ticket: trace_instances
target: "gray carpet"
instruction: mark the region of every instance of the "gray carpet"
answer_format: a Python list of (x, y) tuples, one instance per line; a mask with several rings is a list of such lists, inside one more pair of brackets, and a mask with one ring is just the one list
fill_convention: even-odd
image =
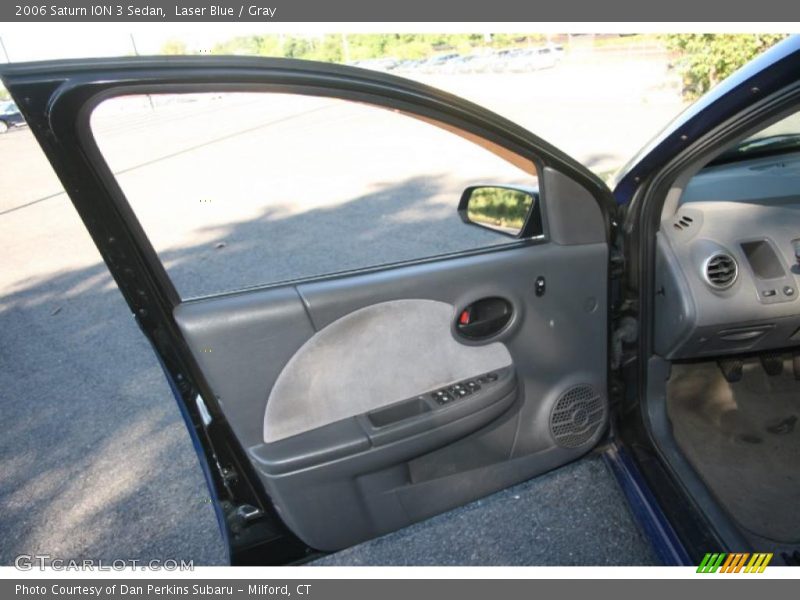
[(658, 562), (649, 544), (640, 531), (614, 478), (598, 455), (592, 455), (570, 465), (470, 504), (391, 534), (325, 557), (311, 564), (326, 566), (371, 565), (622, 565), (652, 565)]
[(745, 363), (742, 381), (731, 384), (725, 380), (715, 363), (687, 365), (674, 365), (668, 388), (668, 411), (677, 443), (720, 502), (743, 529), (778, 543), (800, 543), (800, 473), (797, 468), (800, 452), (800, 386), (793, 376), (791, 362), (786, 361), (783, 375), (769, 377), (756, 359)]

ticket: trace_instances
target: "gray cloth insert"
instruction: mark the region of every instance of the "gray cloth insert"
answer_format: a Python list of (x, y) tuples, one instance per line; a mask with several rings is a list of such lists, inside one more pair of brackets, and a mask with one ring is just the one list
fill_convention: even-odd
[(459, 343), (451, 334), (451, 323), (455, 317), (455, 307), (445, 302), (417, 299), (385, 302), (360, 309), (337, 320), (318, 332), (299, 349), (282, 370), (269, 396), (264, 419), (264, 442), (271, 443), (346, 418), (368, 412), (438, 387), (513, 364), (505, 344), (497, 342), (481, 346), (469, 346)]

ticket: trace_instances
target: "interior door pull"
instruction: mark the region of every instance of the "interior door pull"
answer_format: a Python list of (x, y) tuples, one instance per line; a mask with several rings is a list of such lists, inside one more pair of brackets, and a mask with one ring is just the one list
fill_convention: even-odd
[(513, 308), (510, 302), (504, 298), (493, 297), (482, 299), (474, 302), (460, 311), (456, 322), (456, 330), (459, 335), (472, 340), (486, 338), (496, 335), (510, 322), (513, 312)]

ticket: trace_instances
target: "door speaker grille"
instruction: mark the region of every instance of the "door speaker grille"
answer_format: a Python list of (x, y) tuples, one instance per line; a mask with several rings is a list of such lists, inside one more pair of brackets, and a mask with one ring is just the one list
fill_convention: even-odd
[(553, 407), (550, 418), (550, 430), (557, 444), (562, 447), (573, 448), (579, 447), (589, 441), (599, 429), (605, 420), (606, 412), (606, 403), (590, 384), (581, 384), (570, 388), (561, 395)]

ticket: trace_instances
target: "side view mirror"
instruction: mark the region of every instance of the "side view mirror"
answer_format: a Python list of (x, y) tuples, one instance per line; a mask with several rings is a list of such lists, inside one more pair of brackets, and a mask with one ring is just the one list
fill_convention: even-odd
[(531, 188), (494, 185), (492, 186), (472, 186), (465, 189), (460, 200), (458, 211), (461, 218), (464, 222), (496, 231), (512, 237), (519, 237), (542, 234), (538, 203), (538, 190)]

